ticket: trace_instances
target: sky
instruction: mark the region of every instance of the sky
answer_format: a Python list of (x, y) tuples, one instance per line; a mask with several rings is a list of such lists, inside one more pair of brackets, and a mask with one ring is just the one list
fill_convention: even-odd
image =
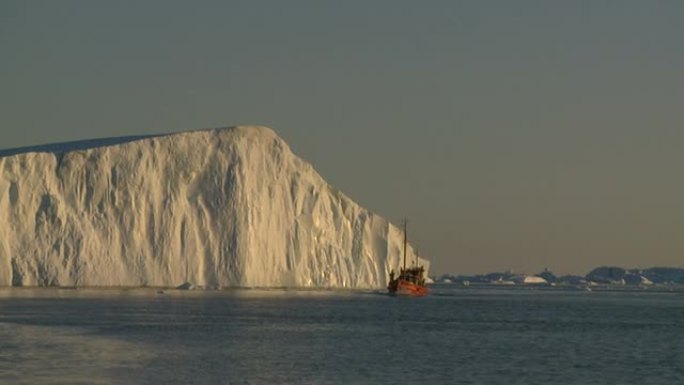
[(612, 265), (635, 268), (658, 266), (684, 267), (684, 26), (684, 1), (352, 1), (5, 1), (0, 2), (0, 149), (73, 140), (253, 124), (270, 126), (327, 180), (363, 206), (397, 224), (409, 219), (409, 241), (432, 263), (431, 274), (471, 274), (507, 270), (535, 273), (547, 268), (559, 274), (583, 274), (595, 266)]

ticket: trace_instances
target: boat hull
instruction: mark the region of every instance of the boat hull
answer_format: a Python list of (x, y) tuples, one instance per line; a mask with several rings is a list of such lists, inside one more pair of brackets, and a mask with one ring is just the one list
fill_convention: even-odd
[(390, 282), (388, 286), (388, 290), (390, 294), (394, 295), (413, 296), (423, 296), (427, 295), (429, 291), (427, 287), (411, 282), (399, 279), (401, 280), (395, 280)]

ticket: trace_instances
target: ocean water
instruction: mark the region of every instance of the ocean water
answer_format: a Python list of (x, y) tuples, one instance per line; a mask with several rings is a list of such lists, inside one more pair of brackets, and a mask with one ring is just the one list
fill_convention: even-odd
[(442, 384), (684, 384), (684, 294), (642, 291), (614, 292), (481, 288), (435, 285), (430, 296), (423, 298), (396, 298), (377, 292), (266, 290), (192, 291), (110, 290), (0, 289), (0, 384)]

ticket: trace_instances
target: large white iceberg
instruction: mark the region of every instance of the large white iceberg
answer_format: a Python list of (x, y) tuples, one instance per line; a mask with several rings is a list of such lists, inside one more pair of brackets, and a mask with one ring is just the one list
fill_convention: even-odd
[[(207, 287), (311, 287), (380, 288), (385, 286), (389, 272), (401, 265), (403, 235), (400, 229), (365, 209), (325, 182), (310, 165), (292, 153), (287, 144), (270, 129), (263, 127), (243, 126), (166, 135), (83, 142), (0, 152), (0, 286), (156, 286), (173, 287), (186, 283)], [(414, 250), (408, 246), (408, 261), (414, 260)]]

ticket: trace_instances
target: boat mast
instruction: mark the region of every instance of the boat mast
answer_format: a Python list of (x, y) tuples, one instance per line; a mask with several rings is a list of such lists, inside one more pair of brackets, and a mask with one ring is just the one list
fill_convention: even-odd
[(407, 239), (407, 221), (408, 220), (404, 219), (404, 232), (403, 251), (403, 269), (405, 272), (406, 268), (406, 259)]

